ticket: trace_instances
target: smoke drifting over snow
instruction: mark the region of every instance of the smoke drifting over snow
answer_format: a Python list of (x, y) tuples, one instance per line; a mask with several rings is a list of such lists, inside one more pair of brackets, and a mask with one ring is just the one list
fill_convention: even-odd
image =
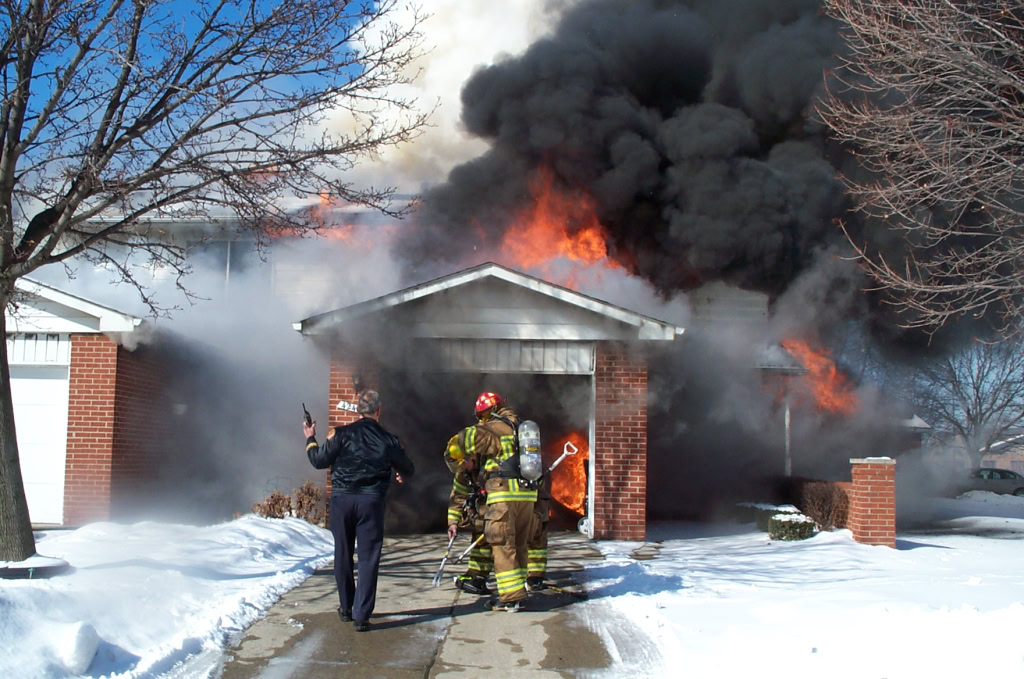
[[(390, 292), (400, 287), (398, 269), (383, 247), (370, 248), (369, 236), (362, 244), (319, 238), (273, 242), (264, 262), (240, 240), (230, 244), (238, 257), (228, 258), (224, 240), (190, 256), (194, 269), (184, 284), (200, 298), (192, 305), (177, 292), (172, 281), (154, 276), (148, 290), (162, 306), (181, 306), (170, 318), (149, 319), (143, 350), (158, 352), (164, 364), (174, 366), (163, 386), (163, 393), (151, 395), (160, 403), (159, 421), (145, 424), (155, 435), (143, 445), (158, 452), (158, 486), (134, 507), (121, 505), (126, 511), (168, 519), (195, 521), (230, 518), (277, 490), (289, 494), (309, 479), (322, 488), (324, 475), (311, 467), (303, 451), (301, 424), (303, 401), (318, 422), (322, 439), (328, 418), (328, 360), (309, 339), (292, 329), (292, 323), (308, 316)], [(136, 291), (125, 284), (113, 285), (109, 273), (81, 264), (70, 282), (58, 266), (40, 270), (35, 277), (85, 298), (143, 318), (147, 315)]]

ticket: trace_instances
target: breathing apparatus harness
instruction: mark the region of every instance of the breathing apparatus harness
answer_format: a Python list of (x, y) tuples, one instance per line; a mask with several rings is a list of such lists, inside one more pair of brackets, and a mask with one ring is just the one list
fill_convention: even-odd
[(530, 420), (525, 420), (515, 425), (510, 419), (494, 412), (491, 416), (509, 426), (513, 433), (513, 453), (500, 461), (498, 472), (499, 478), (512, 479), (517, 479), (522, 488), (530, 490), (537, 490), (543, 472), (540, 448), (540, 434), (538, 425)]

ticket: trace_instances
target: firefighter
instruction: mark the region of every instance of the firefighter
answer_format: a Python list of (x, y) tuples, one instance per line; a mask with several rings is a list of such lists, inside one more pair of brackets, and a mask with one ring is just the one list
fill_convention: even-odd
[(528, 563), (528, 542), (533, 521), (533, 508), (537, 498), (537, 490), (519, 478), (516, 430), (520, 421), (518, 416), (499, 395), (493, 392), (483, 392), (477, 399), (475, 409), (477, 424), (461, 430), (456, 437), (457, 446), (468, 456), (475, 456), (486, 498), (486, 507), (484, 515), (484, 538), (491, 547), (498, 596), (487, 603), (490, 609), (514, 612), (520, 609), (520, 601), (528, 596), (525, 587)]
[(457, 535), (460, 530), (469, 530), (472, 547), (466, 572), (455, 578), (455, 587), (472, 594), (486, 595), (491, 593), (487, 585), (487, 579), (493, 567), (493, 558), (490, 546), (483, 538), (483, 496), (477, 455), (467, 456), (458, 443), (459, 436), (455, 435), (449, 441), (445, 453), (446, 464), (454, 474), (453, 485), (450, 495), (447, 516), (449, 538)]
[(551, 494), (550, 489), (551, 480), (549, 473), (545, 473), (538, 482), (537, 495), (537, 500), (534, 506), (533, 521), (533, 526), (528, 544), (528, 571), (526, 585), (527, 590), (533, 592), (545, 590), (545, 583), (548, 549), (548, 526)]

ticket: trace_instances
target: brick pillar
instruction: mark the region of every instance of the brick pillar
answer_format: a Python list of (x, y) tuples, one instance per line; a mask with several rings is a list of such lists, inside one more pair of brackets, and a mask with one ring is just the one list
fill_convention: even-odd
[(895, 547), (895, 459), (882, 457), (851, 459), (852, 471), (852, 483), (849, 492), (849, 511), (847, 526), (852, 532), (855, 540), (865, 544)]
[[(339, 348), (331, 356), (328, 413), (328, 427), (332, 428), (351, 423), (359, 419), (358, 413), (337, 409), (339, 401), (356, 404), (359, 393), (356, 389), (356, 377), (360, 377), (362, 390), (371, 389), (380, 390), (380, 368), (375, 358), (367, 356), (359, 356), (354, 352)], [(327, 471), (326, 498), (330, 498), (331, 490), (330, 470)], [(326, 439), (327, 430), (318, 434), (321, 442)], [(384, 403), (382, 409), (388, 406)]]
[(589, 472), (594, 478), (593, 518), (593, 535), (595, 539), (641, 541), (645, 539), (646, 527), (647, 381), (647, 362), (645, 357), (629, 352), (627, 347), (619, 343), (598, 342), (595, 368), (596, 412), (594, 449)]
[(168, 360), (150, 346), (139, 346), (134, 351), (120, 346), (117, 353), (116, 385), (112, 450), (111, 485), (111, 517), (121, 518), (128, 511), (139, 511), (153, 494), (166, 490), (153, 488), (157, 480), (156, 471), (165, 455), (175, 453), (167, 448), (167, 442), (173, 439), (177, 423), (165, 409), (167, 405), (163, 397), (167, 380)]
[(118, 347), (115, 342), (100, 334), (72, 334), (71, 339), (71, 357), (69, 379), (68, 426), (64, 497), (64, 523), (73, 525), (108, 519), (110, 510), (111, 480), (114, 433), (114, 410)]

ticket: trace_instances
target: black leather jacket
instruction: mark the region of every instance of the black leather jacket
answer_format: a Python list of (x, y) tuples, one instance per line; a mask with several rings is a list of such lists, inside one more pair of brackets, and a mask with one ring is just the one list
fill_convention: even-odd
[(351, 424), (337, 427), (334, 436), (320, 446), (312, 436), (307, 439), (306, 450), (309, 461), (317, 469), (331, 468), (332, 494), (369, 494), (384, 495), (387, 491), (393, 468), (404, 477), (411, 477), (414, 473), (414, 465), (407, 456), (397, 437), (389, 433), (375, 419), (364, 417)]

